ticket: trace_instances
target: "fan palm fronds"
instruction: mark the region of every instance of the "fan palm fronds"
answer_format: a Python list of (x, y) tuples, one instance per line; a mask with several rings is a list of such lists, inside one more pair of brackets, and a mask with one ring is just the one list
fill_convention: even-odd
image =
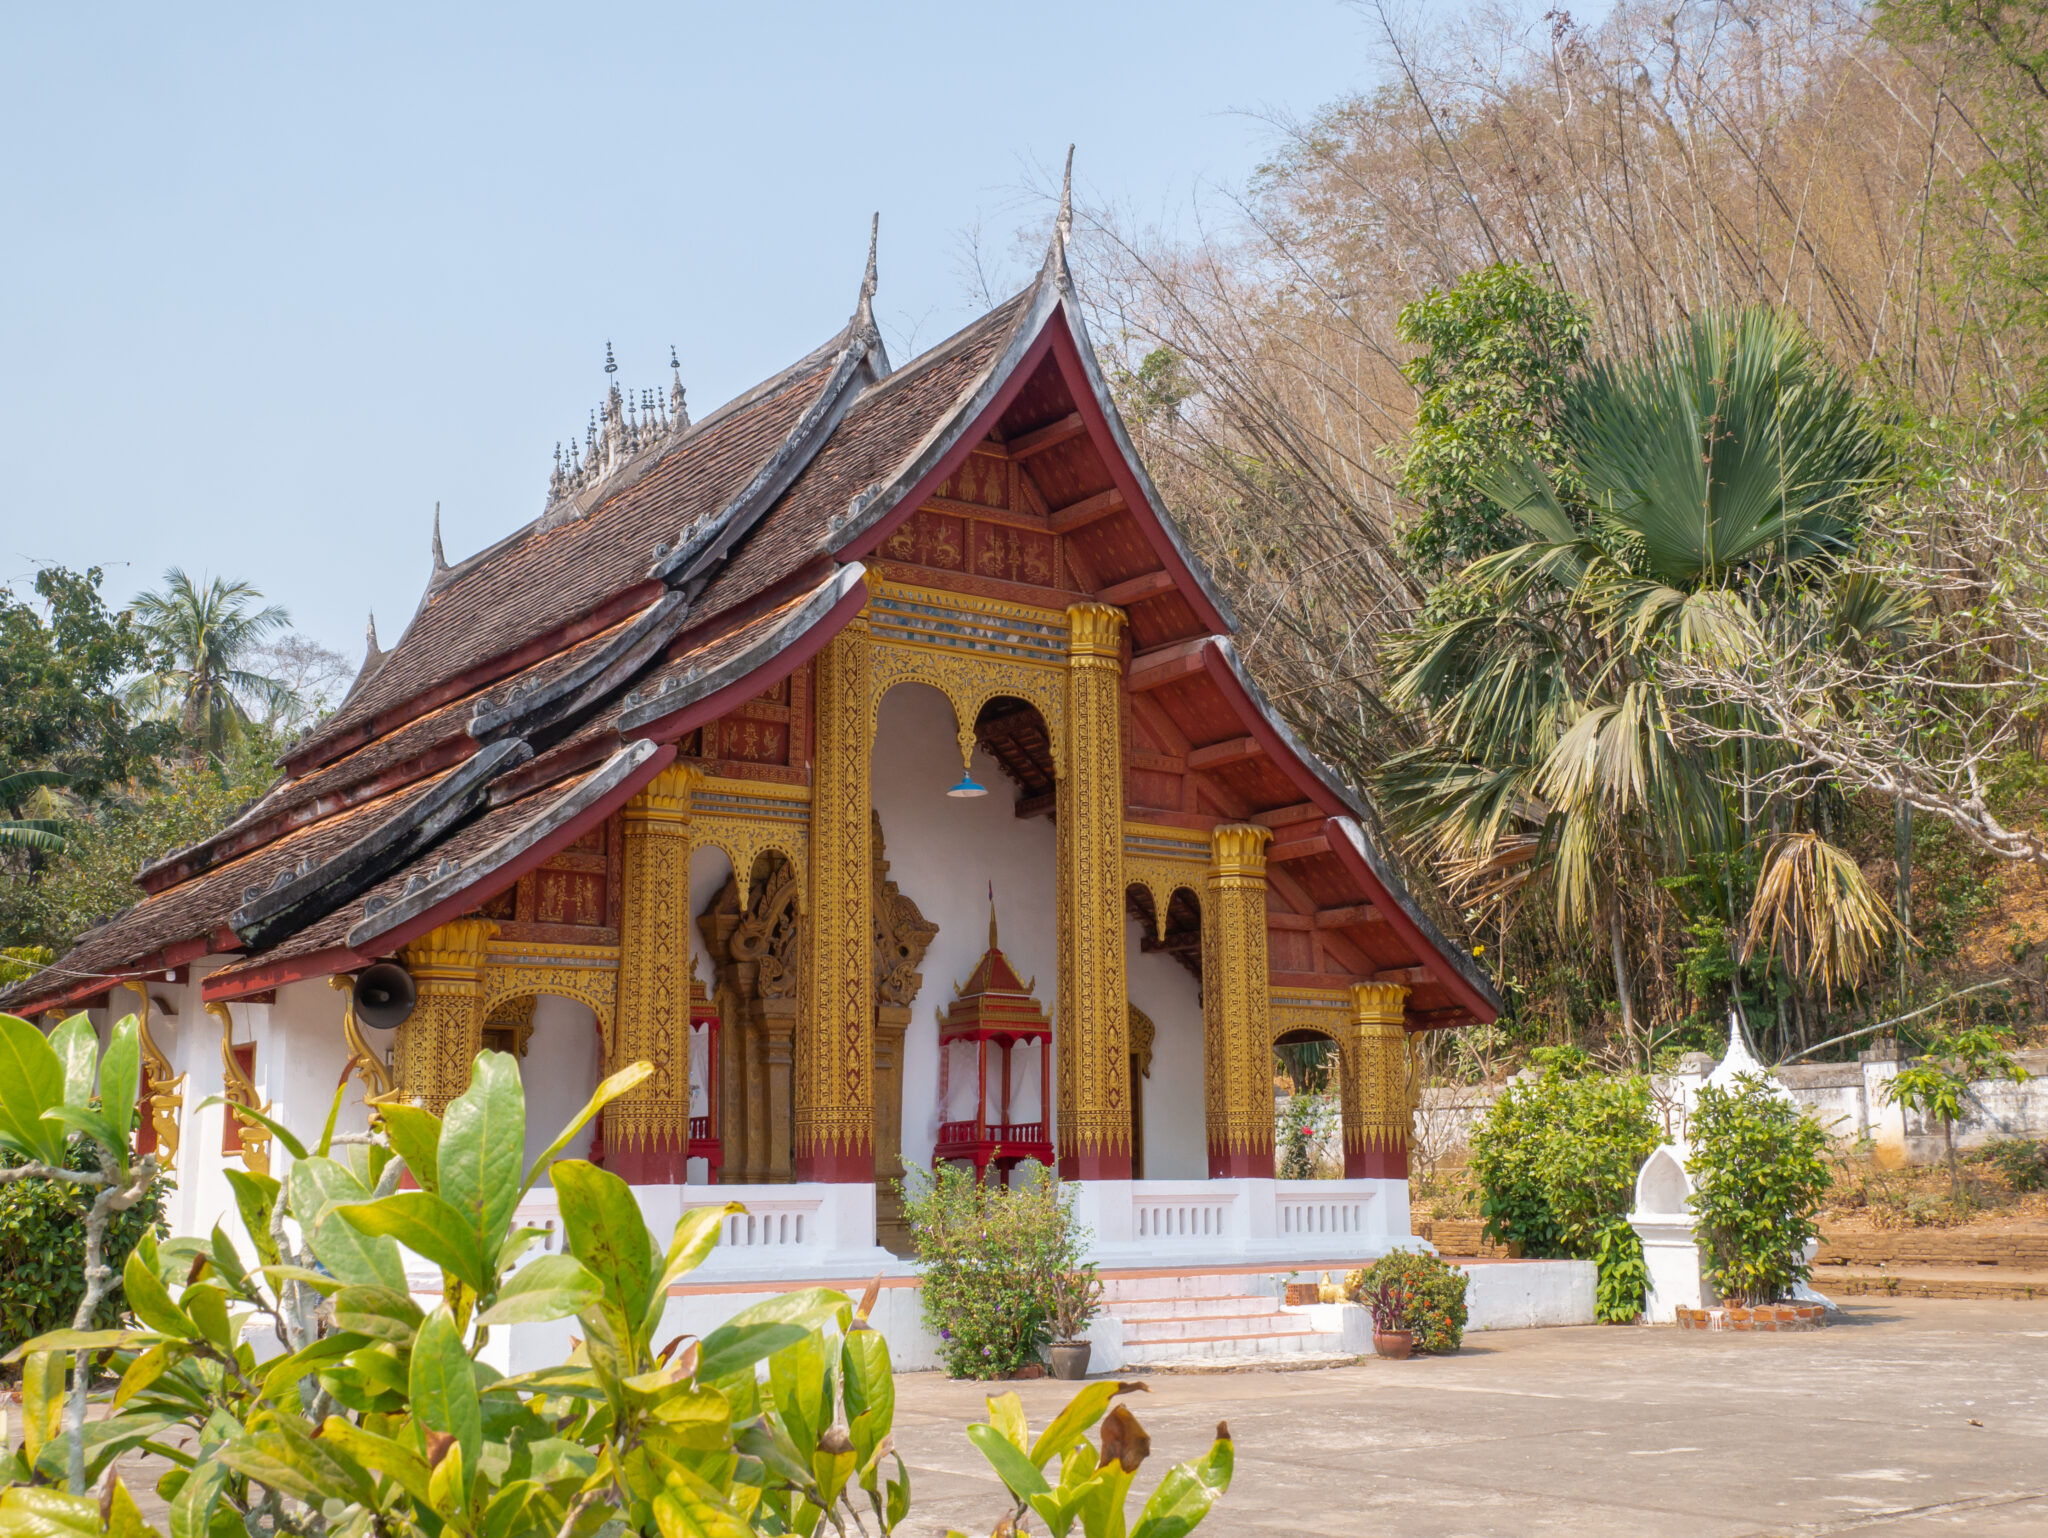
[[(0, 848), (29, 850), (47, 853), (60, 851), (65, 847), (64, 824), (60, 819), (0, 817)], [(11, 809), (20, 807), (32, 791), (62, 787), (66, 782), (66, 776), (56, 771), (26, 770), (0, 777), (0, 808)]]
[(1831, 998), (1837, 987), (1853, 987), (1886, 952), (1900, 928), (1898, 919), (1849, 854), (1815, 833), (1791, 833), (1778, 838), (1768, 851), (1750, 912), (1743, 952), (1745, 959), (1759, 948), (1776, 955), (1787, 969), (1821, 986)]

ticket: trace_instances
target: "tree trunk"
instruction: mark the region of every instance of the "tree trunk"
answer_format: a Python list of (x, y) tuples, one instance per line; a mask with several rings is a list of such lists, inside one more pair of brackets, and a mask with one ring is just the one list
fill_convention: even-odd
[[(1619, 900), (1609, 903), (1609, 921), (1612, 959), (1625, 1039), (1633, 1043), (1635, 1035), (1635, 1024), (1629, 975), (1626, 962), (1623, 927)], [(1649, 1068), (1649, 1043), (1645, 1041), (1645, 1068)]]
[(1960, 1201), (1961, 1195), (1960, 1171), (1954, 1141), (1954, 1121), (1945, 1117), (1942, 1122), (1945, 1142), (1946, 1159), (1951, 1178), (1951, 1190), (1952, 1200)]

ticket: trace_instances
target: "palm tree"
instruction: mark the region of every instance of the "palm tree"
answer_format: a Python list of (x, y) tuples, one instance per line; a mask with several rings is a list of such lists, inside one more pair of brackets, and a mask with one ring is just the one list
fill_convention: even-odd
[(165, 572), (163, 591), (140, 593), (132, 608), (160, 651), (159, 668), (129, 685), (128, 703), (160, 719), (178, 719), (195, 762), (204, 753), (218, 754), (249, 725), (252, 707), (271, 717), (287, 714), (298, 704), (291, 690), (276, 679), (245, 667), (256, 647), (290, 624), (288, 611), (281, 606), (251, 607), (263, 594), (251, 583), (215, 577), (203, 586), (196, 585), (180, 567)]
[[(1863, 507), (1888, 473), (1889, 457), (1869, 413), (1790, 320), (1765, 309), (1702, 317), (1642, 355), (1595, 365), (1573, 382), (1558, 428), (1567, 483), (1584, 491), (1570, 506), (1533, 462), (1493, 465), (1486, 493), (1532, 533), (1529, 543), (1474, 561), (1458, 578), (1464, 611), (1419, 627), (1395, 645), (1393, 699), (1427, 713), (1433, 740), (1389, 762), (1379, 783), (1394, 818), (1436, 855), (1463, 892), (1504, 905), (1547, 883), (1559, 927), (1583, 932), (1606, 920), (1625, 1027), (1634, 1028), (1622, 932), (1631, 876), (1674, 874), (1702, 852), (1729, 853), (1757, 835), (1759, 766), (1686, 727), (1688, 717), (1710, 724), (1720, 706), (1669, 685), (1661, 664), (1693, 653), (1740, 649), (1791, 614), (1827, 605), (1848, 625), (1895, 624), (1904, 616), (1837, 572), (1859, 537)], [(1886, 911), (1846, 858), (1827, 862), (1828, 883), (1760, 882), (1773, 892), (1858, 889), (1850, 902), (1777, 906), (1767, 927), (1774, 932), (1794, 918), (1846, 925), (1834, 936), (1807, 935), (1796, 956), (1857, 962), (1883, 940)], [(1766, 859), (1816, 860), (1811, 842), (1780, 839)], [(1729, 929), (1740, 927), (1726, 880)]]
[[(62, 820), (46, 818), (24, 818), (9, 816), (0, 818), (0, 849), (15, 849), (46, 853), (60, 851), (65, 845)], [(33, 791), (62, 786), (66, 781), (64, 774), (46, 770), (28, 770), (0, 776), (0, 809), (11, 813), (20, 810)]]

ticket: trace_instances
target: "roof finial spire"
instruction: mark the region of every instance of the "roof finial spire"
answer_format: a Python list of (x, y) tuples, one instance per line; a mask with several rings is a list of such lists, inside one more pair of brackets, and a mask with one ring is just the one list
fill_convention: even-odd
[(872, 216), (869, 249), (854, 320), (855, 330), (873, 330), (872, 302), (878, 287), (877, 262), (877, 250), (879, 227), (879, 211)]
[(608, 339), (606, 343), (606, 358), (604, 370), (608, 375), (615, 375), (619, 369), (614, 357), (612, 342)]
[(434, 569), (437, 574), (447, 569), (443, 546), (440, 517), (441, 503), (436, 500), (433, 523), (432, 548)]
[(1073, 220), (1072, 211), (1071, 180), (1075, 145), (1070, 143), (1066, 158), (1059, 209), (1055, 220), (1060, 244), (1063, 249), (1069, 244)]
[(686, 392), (680, 376), (680, 366), (676, 349), (673, 343), (671, 349), (671, 363), (673, 379), (670, 395), (669, 407), (674, 429), (679, 431), (691, 425), (686, 403)]
[(366, 660), (375, 660), (381, 653), (373, 609), (368, 612), (368, 622), (366, 632)]
[(989, 900), (990, 908), (989, 931), (989, 952), (995, 952), (999, 949), (997, 920), (992, 879), (989, 884)]

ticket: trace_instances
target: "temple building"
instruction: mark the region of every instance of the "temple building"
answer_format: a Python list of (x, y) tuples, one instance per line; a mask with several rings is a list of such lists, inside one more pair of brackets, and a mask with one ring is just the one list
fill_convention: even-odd
[[(174, 1226), (201, 1234), (234, 1207), (222, 1170), (284, 1158), (262, 1130), (202, 1101), (219, 1093), (315, 1132), (346, 1077), (345, 1123), (367, 1126), (366, 1098), (446, 1106), (484, 1045), (519, 1057), (536, 1153), (609, 1071), (645, 1059), (656, 1069), (573, 1148), (638, 1185), (652, 1214), (730, 1195), (748, 1204), (724, 1244), (762, 1268), (827, 1269), (905, 1246), (891, 1183), (907, 1165), (958, 1157), (999, 1180), (1023, 1158), (1048, 1158), (1083, 1187), (1100, 1254), (1349, 1252), (1407, 1234), (1408, 1036), (1496, 1017), (1501, 1002), (1471, 957), (1432, 928), (1376, 840), (1362, 794), (1291, 735), (1233, 649), (1231, 611), (1178, 533), (1117, 415), (1067, 270), (1065, 216), (1034, 283), (951, 338), (897, 367), (873, 322), (873, 252), (851, 321), (810, 355), (697, 421), (682, 392), (609, 392), (594, 425), (557, 465), (540, 515), (479, 554), (434, 569), (401, 639), (370, 651), (345, 702), (286, 755), (278, 784), (226, 829), (141, 871), (139, 900), (7, 997), (14, 1013), (146, 1014), (147, 1139), (175, 1166)], [(1274, 1044), (1314, 1036), (1338, 1046), (1345, 1179), (1275, 1182)]]

